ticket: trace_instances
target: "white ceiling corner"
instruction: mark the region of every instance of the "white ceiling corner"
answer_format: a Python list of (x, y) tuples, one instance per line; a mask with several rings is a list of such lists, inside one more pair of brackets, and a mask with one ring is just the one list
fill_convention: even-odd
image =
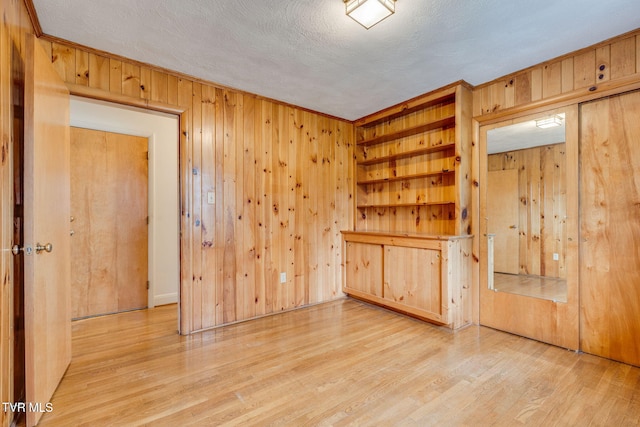
[(44, 33), (84, 45), (316, 111), (352, 120), (461, 79), (476, 85), (590, 45), (640, 27), (640, 0), (457, 0), (397, 0), (395, 14), (367, 31), (345, 15), (343, 0), (32, 0)]

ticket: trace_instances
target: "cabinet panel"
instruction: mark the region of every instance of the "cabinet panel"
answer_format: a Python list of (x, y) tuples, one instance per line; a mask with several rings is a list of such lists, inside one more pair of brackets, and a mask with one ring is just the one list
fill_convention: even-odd
[(347, 286), (354, 290), (363, 292), (375, 296), (382, 297), (383, 293), (382, 281), (383, 261), (383, 246), (378, 244), (357, 243), (347, 242), (346, 255), (346, 274)]
[(455, 329), (468, 325), (471, 320), (471, 305), (469, 289), (471, 280), (471, 236), (429, 236), (383, 233), (343, 231), (346, 249), (346, 281), (343, 288), (345, 293), (358, 298)]
[(441, 278), (441, 252), (437, 250), (403, 247), (387, 246), (385, 250), (384, 285), (384, 298), (413, 307), (422, 309), (441, 316), (442, 299)]

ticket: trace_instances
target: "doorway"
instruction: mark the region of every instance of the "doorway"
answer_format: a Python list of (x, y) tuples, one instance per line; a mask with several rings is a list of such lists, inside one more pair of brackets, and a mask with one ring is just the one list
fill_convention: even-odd
[(76, 96), (71, 96), (71, 126), (96, 130), (145, 137), (148, 141), (149, 162), (148, 166), (149, 186), (148, 266), (149, 286), (147, 306), (151, 308), (158, 305), (172, 304), (178, 302), (180, 275), (180, 246), (179, 171), (179, 127), (178, 116), (126, 106), (104, 101), (93, 100)]

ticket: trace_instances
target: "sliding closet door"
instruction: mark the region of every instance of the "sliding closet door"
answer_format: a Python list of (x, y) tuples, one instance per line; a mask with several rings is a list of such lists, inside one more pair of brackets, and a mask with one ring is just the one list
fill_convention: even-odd
[(588, 103), (581, 106), (581, 176), (580, 203), (581, 233), (580, 243), (581, 323), (581, 349), (585, 352), (640, 366), (640, 144), (640, 92), (637, 91)]

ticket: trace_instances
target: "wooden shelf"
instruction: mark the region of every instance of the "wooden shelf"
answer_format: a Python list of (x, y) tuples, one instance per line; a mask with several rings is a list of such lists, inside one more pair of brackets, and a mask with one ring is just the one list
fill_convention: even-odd
[(369, 139), (357, 142), (357, 146), (369, 146), (378, 144), (409, 136), (414, 135), (436, 129), (442, 129), (455, 126), (455, 115), (453, 115), (439, 120), (404, 129), (391, 133), (382, 135)]
[(455, 148), (455, 142), (451, 142), (449, 143), (412, 150), (371, 159), (366, 159), (361, 161), (357, 161), (357, 165), (363, 165), (363, 166), (376, 164), (383, 163), (387, 161), (413, 157), (415, 156), (437, 152), (446, 150), (451, 148)]
[(386, 178), (373, 179), (357, 181), (357, 185), (365, 185), (382, 183), (391, 182), (404, 181), (409, 180), (449, 174), (454, 174), (455, 170), (445, 170), (420, 173), (408, 175), (398, 176)]
[(433, 202), (409, 203), (404, 203), (382, 204), (366, 204), (357, 206), (358, 209), (379, 208), (409, 207), (435, 206), (444, 205), (454, 205), (456, 201), (435, 201)]

